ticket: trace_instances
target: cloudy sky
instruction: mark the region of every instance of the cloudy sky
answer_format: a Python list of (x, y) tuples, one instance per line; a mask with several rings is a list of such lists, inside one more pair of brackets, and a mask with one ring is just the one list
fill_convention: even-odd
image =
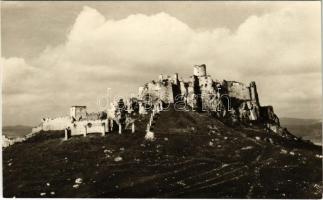
[(131, 92), (136, 93), (140, 85), (157, 77), (159, 73), (170, 74), (177, 72), (184, 78), (192, 74), (192, 65), (206, 63), (208, 73), (215, 79), (235, 80), (245, 82), (256, 81), (262, 105), (273, 105), (278, 117), (321, 118), (321, 43), (320, 2), (154, 2), (83, 2), (1, 2), (1, 36), (2, 52), (1, 61), (3, 76), (2, 87), (3, 103), (3, 125), (37, 125), (42, 117), (51, 117), (67, 115), (70, 105), (87, 105), (90, 111), (98, 111), (97, 99), (103, 96), (109, 87), (113, 95), (125, 95)]

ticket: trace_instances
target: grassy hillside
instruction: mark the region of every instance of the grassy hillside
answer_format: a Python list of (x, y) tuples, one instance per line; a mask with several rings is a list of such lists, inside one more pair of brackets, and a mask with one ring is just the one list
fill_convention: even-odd
[(131, 197), (142, 198), (146, 197), (199, 198), (321, 198), (322, 190), (322, 170), (321, 147), (298, 141), (288, 141), (276, 135), (269, 134), (258, 128), (242, 127), (230, 127), (204, 113), (170, 111), (161, 113), (154, 127), (156, 140), (152, 142), (144, 140), (144, 129), (147, 118), (142, 118), (136, 123), (141, 128), (135, 134), (127, 133), (120, 135), (116, 133), (111, 133), (104, 137), (94, 134), (87, 137), (74, 137), (67, 141), (62, 140), (63, 132), (44, 132), (28, 141), (6, 148), (3, 152), (3, 191), (5, 197)]

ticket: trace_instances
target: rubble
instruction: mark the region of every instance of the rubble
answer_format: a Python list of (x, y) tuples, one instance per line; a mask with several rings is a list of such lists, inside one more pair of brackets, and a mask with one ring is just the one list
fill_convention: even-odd
[(114, 160), (115, 162), (119, 162), (123, 160), (123, 158), (119, 156), (115, 157)]
[(186, 186), (185, 182), (183, 181), (178, 181), (176, 182), (178, 185), (185, 186)]
[(47, 194), (44, 192), (39, 194), (41, 195), (39, 196), (45, 196)]
[(288, 150), (283, 149), (281, 149), (280, 153), (285, 154), (289, 153), (286, 151)]
[(79, 188), (79, 184), (74, 184), (72, 187), (76, 189)]
[(242, 147), (241, 150), (247, 150), (255, 148), (252, 146), (245, 146), (247, 147)]
[(81, 184), (83, 180), (81, 179), (83, 178), (79, 178), (75, 179), (75, 181), (76, 184)]
[(222, 163), (222, 168), (229, 166), (229, 164), (224, 163), (223, 165)]
[(268, 139), (271, 144), (274, 144), (274, 140), (273, 142), (272, 138), (270, 138)]
[(150, 131), (148, 131), (145, 136), (145, 140), (150, 141), (154, 141), (155, 139), (154, 133)]

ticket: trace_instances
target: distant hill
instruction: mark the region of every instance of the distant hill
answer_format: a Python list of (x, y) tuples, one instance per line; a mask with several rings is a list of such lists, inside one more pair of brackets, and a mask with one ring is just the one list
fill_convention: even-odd
[(2, 129), (2, 133), (6, 136), (10, 138), (14, 138), (21, 137), (31, 132), (32, 128), (31, 126), (15, 125), (17, 126), (4, 126)]
[(289, 125), (305, 125), (317, 123), (319, 123), (322, 121), (319, 119), (309, 119), (295, 118), (291, 118), (283, 117), (279, 119), (282, 124)]
[(3, 150), (3, 191), (4, 197), (47, 197), (59, 197), (116, 198), (120, 197), (129, 198), (265, 198), (285, 199), (312, 198), (317, 199), (322, 198), (322, 158), (321, 147), (298, 140), (289, 140), (278, 135), (268, 132), (261, 128), (244, 126), (232, 127), (215, 118), (209, 117), (207, 113), (166, 111), (160, 114), (157, 118), (152, 130), (155, 134), (155, 141), (146, 141), (144, 137), (149, 115), (140, 116), (136, 122), (136, 133), (132, 134), (129, 130), (120, 135), (115, 131), (103, 137), (98, 134), (91, 134), (86, 137), (73, 137), (66, 141), (62, 140), (65, 131), (57, 131), (43, 132), (22, 143), (18, 143)]
[(288, 118), (280, 118), (280, 121), (282, 126), (287, 128), (290, 132), (299, 137), (301, 137), (306, 140), (310, 140), (315, 143), (318, 144), (322, 144), (322, 124), (320, 120), (321, 119), (308, 119)]

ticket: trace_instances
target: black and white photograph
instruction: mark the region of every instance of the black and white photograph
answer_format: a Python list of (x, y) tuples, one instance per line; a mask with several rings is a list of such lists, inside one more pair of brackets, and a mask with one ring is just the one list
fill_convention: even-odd
[(322, 170), (322, 20), (321, 1), (1, 1), (1, 115), (2, 144), (1, 163), (1, 198), (140, 198), (203, 199), (321, 199), (323, 191)]

